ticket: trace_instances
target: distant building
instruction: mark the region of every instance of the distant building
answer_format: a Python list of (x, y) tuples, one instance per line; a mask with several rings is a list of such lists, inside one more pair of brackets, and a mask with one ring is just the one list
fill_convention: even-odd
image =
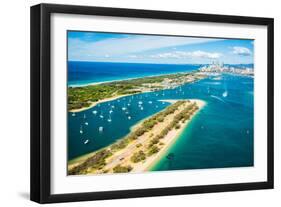
[(211, 73), (214, 75), (220, 73), (227, 73), (238, 74), (242, 75), (253, 76), (254, 75), (254, 71), (253, 69), (248, 67), (246, 68), (241, 68), (243, 67), (238, 68), (226, 66), (223, 62), (215, 61), (213, 61), (212, 64), (208, 65), (209, 66), (204, 66), (199, 69), (200, 72), (207, 73)]

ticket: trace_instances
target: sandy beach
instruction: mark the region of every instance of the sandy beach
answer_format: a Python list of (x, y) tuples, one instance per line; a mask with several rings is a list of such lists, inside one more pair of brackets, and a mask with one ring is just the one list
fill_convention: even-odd
[[(182, 123), (180, 129), (176, 130), (177, 129), (174, 129), (168, 133), (164, 139), (165, 144), (161, 150), (155, 155), (148, 160), (146, 161), (145, 166), (139, 169), (141, 171), (135, 171), (138, 172), (149, 171), (166, 153), (169, 148), (174, 144), (179, 137), (180, 135), (183, 131), (188, 125), (192, 119), (206, 104), (206, 102), (201, 100), (195, 99), (188, 99), (192, 102), (196, 102), (199, 108), (199, 110), (191, 116), (190, 120), (188, 120), (184, 123)], [(174, 102), (178, 100), (162, 100), (160, 101), (164, 101), (172, 103), (176, 103)]]
[[(92, 86), (106, 83), (119, 82), (121, 82), (125, 80), (127, 81), (128, 80), (134, 80), (144, 78), (159, 77), (157, 76), (169, 75), (176, 74), (174, 73), (164, 73), (162, 74), (153, 75), (143, 76), (135, 77), (131, 78), (127, 78), (118, 80), (112, 80), (106, 81), (96, 82), (83, 84), (69, 85), (67, 86), (70, 87), (74, 87), (72, 88), (79, 87)], [(178, 73), (184, 74), (187, 72), (179, 72)]]
[[(188, 125), (188, 124), (197, 113), (203, 108), (206, 103), (201, 100), (193, 99), (188, 101), (184, 100), (179, 101), (186, 101), (175, 112), (165, 117), (165, 120), (156, 124), (150, 131), (144, 134), (134, 141), (130, 143), (123, 149), (114, 152), (111, 156), (106, 159), (106, 164), (103, 168), (99, 170), (93, 169), (88, 169), (86, 174), (114, 173), (113, 168), (119, 165), (132, 167), (131, 172), (143, 172), (148, 171), (152, 167), (164, 156), (166, 152), (173, 144), (177, 139), (182, 132)], [(166, 128), (174, 119), (176, 115), (183, 111), (187, 106), (194, 104), (195, 103), (198, 108), (190, 117), (189, 119), (184, 122), (180, 122), (178, 128), (174, 128), (169, 131), (161, 140), (158, 144), (159, 150), (158, 152), (146, 157), (146, 159), (142, 161), (138, 162), (132, 162), (131, 158), (136, 152), (143, 151), (147, 151), (148, 147), (151, 142), (153, 136), (161, 133), (162, 130)], [(87, 159), (95, 155), (95, 152), (82, 156), (73, 160), (68, 163), (68, 169), (74, 169), (72, 168), (81, 164)], [(160, 100), (174, 104), (180, 100)], [(141, 123), (136, 124), (138, 125), (131, 128), (134, 132)], [(112, 147), (110, 146), (103, 148), (105, 149), (109, 149)]]
[(100, 100), (96, 102), (91, 103), (91, 105), (90, 106), (77, 109), (69, 110), (69, 112), (73, 112), (72, 113), (84, 111), (94, 107), (99, 104), (102, 103), (115, 100), (126, 96), (133, 95), (131, 94), (124, 94), (126, 95), (121, 95), (108, 98), (106, 98), (102, 100)]
[[(165, 143), (164, 144), (160, 151), (152, 156), (146, 159), (144, 163), (143, 161), (141, 164), (134, 166), (132, 172), (136, 172), (136, 173), (140, 172), (144, 172), (148, 171), (165, 155), (167, 151), (176, 141), (179, 137), (182, 132), (188, 125), (194, 116), (205, 106), (206, 102), (196, 99), (188, 99), (192, 102), (196, 102), (199, 108), (190, 118), (190, 119), (185, 122), (180, 124), (181, 125), (180, 129), (174, 129), (169, 132), (162, 140), (161, 142)], [(174, 103), (180, 100), (159, 100), (162, 101), (168, 102), (170, 103)]]
[[(196, 74), (182, 73), (176, 73), (181, 76), (176, 78), (168, 76), (173, 74), (167, 74), (168, 77), (160, 79), (162, 81), (158, 81), (161, 76), (148, 76), (141, 78), (135, 78), (123, 80), (112, 81), (95, 83), (79, 87), (75, 87), (69, 86), (71, 88), (68, 88), (69, 92), (68, 96), (70, 97), (68, 101), (69, 108), (69, 112), (80, 112), (86, 110), (95, 106), (102, 103), (115, 100), (121, 97), (148, 92), (152, 92), (156, 90), (162, 90), (174, 88), (178, 87), (182, 85), (195, 82), (206, 77), (201, 76), (196, 76)], [(99, 85), (106, 83), (115, 83), (116, 85), (115, 90), (110, 87), (106, 89), (110, 92), (104, 96), (100, 96), (96, 97), (96, 91), (88, 90), (84, 89), (88, 86), (92, 86)], [(125, 85), (121, 83), (125, 81), (131, 81), (128, 87), (125, 83)], [(137, 80), (141, 80), (143, 82), (134, 84), (133, 79)], [(155, 78), (156, 80), (152, 83), (148, 78)], [(129, 89), (121, 89), (125, 87), (125, 88), (129, 87)], [(99, 101), (92, 102), (92, 100), (97, 100)], [(89, 104), (87, 103), (91, 104), (89, 106), (85, 106)], [(117, 95), (121, 93), (123, 95)], [(107, 96), (109, 98), (103, 98)], [(120, 90), (117, 88), (120, 87)]]

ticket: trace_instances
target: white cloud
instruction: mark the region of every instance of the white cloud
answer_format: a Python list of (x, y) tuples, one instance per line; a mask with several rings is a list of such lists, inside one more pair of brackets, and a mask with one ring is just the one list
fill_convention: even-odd
[(142, 35), (138, 36), (134, 36), (123, 38), (112, 38), (99, 41), (95, 42), (90, 42), (84, 41), (78, 38), (69, 38), (69, 42), (68, 46), (69, 50), (69, 59), (82, 59), (88, 55), (95, 57), (99, 57), (107, 55), (114, 56), (123, 55), (125, 54), (136, 53), (144, 51), (158, 49), (168, 47), (173, 47), (183, 45), (188, 45), (209, 42), (214, 41), (218, 41), (217, 39), (201, 38), (178, 37), (166, 36), (157, 36)]
[(136, 55), (130, 55), (127, 57), (132, 58), (138, 58), (138, 56)]
[(235, 46), (234, 48), (233, 46), (233, 51), (232, 52), (237, 55), (248, 56), (252, 54), (250, 50), (251, 49), (249, 49), (245, 47), (243, 47)]
[(182, 59), (199, 58), (216, 59), (222, 56), (222, 54), (214, 52), (214, 53), (202, 51), (198, 50), (199, 51), (188, 52), (178, 51), (165, 53), (155, 54), (157, 55), (152, 55), (149, 57), (154, 58), (173, 58)]

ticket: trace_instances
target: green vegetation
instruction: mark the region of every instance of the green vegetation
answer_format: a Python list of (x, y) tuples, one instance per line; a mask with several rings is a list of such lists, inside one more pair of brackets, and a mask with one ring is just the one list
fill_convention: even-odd
[(100, 151), (99, 151), (95, 154), (89, 158), (81, 164), (75, 167), (70, 170), (69, 170), (68, 174), (70, 175), (85, 174), (89, 168), (94, 169), (102, 169), (102, 167), (104, 167), (106, 163), (105, 160), (106, 158), (112, 155), (112, 153), (108, 150), (104, 149)]
[[(181, 122), (185, 122), (186, 120), (190, 119), (190, 117), (197, 109), (198, 111), (198, 105), (197, 107), (196, 103), (193, 103), (188, 106), (174, 117), (173, 121), (164, 129), (150, 141), (149, 146), (148, 152), (148, 156), (150, 156), (153, 154), (158, 152), (159, 150), (157, 152), (157, 144), (159, 143), (160, 146), (164, 144), (162, 143), (161, 145), (160, 139), (162, 139), (167, 135), (169, 131), (173, 129), (173, 128), (178, 129), (181, 127), (179, 123)], [(178, 103), (177, 101), (176, 103)]]
[(159, 143), (159, 137), (157, 137), (153, 138), (150, 142), (149, 147), (153, 146), (154, 145)]
[[(149, 131), (157, 124), (164, 121), (167, 115), (174, 113), (181, 106), (190, 101), (178, 101), (173, 104), (169, 106), (164, 110), (152, 116), (140, 124), (140, 126), (130, 133), (130, 134), (116, 142), (109, 147), (98, 151), (95, 154), (88, 158), (82, 163), (76, 166), (69, 170), (68, 174), (70, 175), (85, 174), (91, 170), (100, 170), (105, 173), (109, 171), (103, 169), (106, 164), (106, 158), (110, 157), (115, 152), (125, 148), (131, 142), (137, 139), (145, 133), (149, 132), (147, 135), (150, 141), (146, 149), (140, 150), (136, 152), (131, 156), (130, 160), (134, 163), (140, 162), (146, 159), (147, 156), (150, 156), (160, 151), (160, 150), (163, 145), (162, 139), (173, 129), (178, 129), (181, 127), (180, 123), (183, 123), (191, 117), (199, 108), (196, 103), (190, 104), (184, 108), (180, 112), (175, 115), (173, 119), (159, 134), (155, 135)], [(129, 172), (132, 170), (132, 166), (124, 166), (118, 165), (113, 168), (113, 173), (120, 173)], [(140, 142), (135, 146), (138, 148), (143, 146)]]
[[(143, 89), (150, 91), (160, 90), (166, 87), (164, 83), (168, 79), (170, 83), (174, 83), (177, 85), (181, 85), (187, 82), (187, 79), (189, 82), (191, 77), (195, 81), (203, 78), (206, 76), (199, 75), (194, 72), (188, 73), (180, 73), (174, 74), (164, 75), (153, 77), (148, 77), (140, 78), (129, 80), (118, 81), (107, 83), (103, 83), (95, 85), (90, 85), (82, 87), (68, 87), (68, 110), (70, 111), (76, 109), (80, 109), (84, 107), (89, 107), (93, 103), (103, 99), (110, 98), (116, 96), (139, 93), (141, 93)], [(159, 119), (163, 121), (162, 117)]]
[(150, 156), (158, 152), (159, 152), (160, 149), (155, 145), (153, 145), (153, 146), (149, 148), (148, 152), (148, 156)]
[(126, 173), (131, 171), (132, 169), (132, 167), (130, 165), (126, 166), (124, 166), (118, 165), (114, 167), (113, 170), (114, 173)]
[[(165, 110), (158, 113), (150, 118), (146, 120), (134, 131), (129, 134), (129, 135), (115, 143), (111, 146), (111, 151), (114, 152), (125, 148), (131, 141), (135, 140), (139, 137), (153, 128), (159, 121), (158, 122), (159, 117), (163, 117), (163, 119), (168, 115), (173, 113), (177, 110), (179, 106), (185, 103), (185, 101), (177, 101), (177, 102), (167, 107)], [(169, 131), (168, 129), (167, 132)]]
[(143, 145), (139, 143), (139, 144), (136, 145), (137, 148), (141, 147)]
[(146, 159), (146, 157), (145, 153), (141, 150), (137, 152), (132, 155), (131, 160), (133, 163), (136, 163)]
[(125, 138), (113, 144), (111, 147), (112, 152), (113, 152), (123, 149), (128, 145), (130, 140), (127, 138), (125, 140)]
[(117, 81), (116, 84), (112, 83), (107, 83), (95, 85), (91, 85), (82, 87), (69, 87), (68, 90), (68, 110), (79, 109), (84, 107), (88, 107), (90, 106), (92, 102), (96, 102), (103, 99), (110, 98), (117, 95), (132, 94), (140, 92), (141, 91), (134, 91), (131, 86), (121, 85), (123, 84), (117, 84)]
[(180, 129), (181, 125), (180, 127), (180, 124), (176, 124), (175, 129)]

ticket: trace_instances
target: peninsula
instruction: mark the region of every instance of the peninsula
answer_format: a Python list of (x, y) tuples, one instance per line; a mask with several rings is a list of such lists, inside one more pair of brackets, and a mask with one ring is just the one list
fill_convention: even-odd
[(179, 86), (187, 83), (191, 83), (202, 79), (206, 77), (206, 75), (195, 72), (191, 72), (187, 73), (180, 73), (164, 75), (147, 77), (125, 80), (109, 82), (102, 83), (84, 86), (82, 87), (68, 87), (68, 112), (79, 112), (95, 106), (100, 103), (114, 100), (121, 97), (139, 93), (156, 91), (160, 90), (169, 89), (175, 88)]
[(138, 172), (144, 172), (149, 170), (160, 158), (164, 156), (166, 151), (179, 136), (192, 118), (205, 104), (205, 102), (200, 100), (163, 100), (171, 103), (171, 105), (154, 115), (144, 120), (136, 126), (132, 128), (131, 132), (127, 136), (104, 148), (99, 150), (75, 159), (68, 162), (68, 174), (71, 175), (92, 174), (115, 173)]

